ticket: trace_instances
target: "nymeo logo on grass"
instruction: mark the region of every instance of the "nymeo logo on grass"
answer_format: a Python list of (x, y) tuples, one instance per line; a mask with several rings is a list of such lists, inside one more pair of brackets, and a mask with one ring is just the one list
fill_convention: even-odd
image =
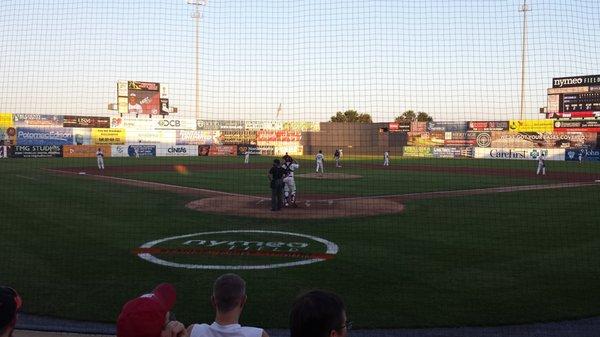
[(276, 231), (254, 230), (231, 230), (197, 233), (170, 237), (149, 242), (133, 250), (134, 254), (147, 261), (168, 267), (192, 269), (233, 270), (268, 269), (305, 265), (325, 261), (333, 258), (338, 253), (339, 247), (334, 243), (318, 237), (304, 234)]

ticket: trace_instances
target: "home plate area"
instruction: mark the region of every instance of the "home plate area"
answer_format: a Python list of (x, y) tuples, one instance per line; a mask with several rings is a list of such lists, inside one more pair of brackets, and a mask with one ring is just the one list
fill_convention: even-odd
[(202, 212), (210, 213), (263, 218), (294, 219), (315, 219), (349, 217), (360, 217), (403, 212), (404, 205), (395, 201), (382, 198), (357, 198), (341, 199), (323, 198), (303, 199), (297, 201), (297, 207), (285, 207), (279, 211), (271, 211), (270, 199), (251, 196), (220, 196), (218, 197), (206, 198), (193, 201), (187, 204), (186, 207)]

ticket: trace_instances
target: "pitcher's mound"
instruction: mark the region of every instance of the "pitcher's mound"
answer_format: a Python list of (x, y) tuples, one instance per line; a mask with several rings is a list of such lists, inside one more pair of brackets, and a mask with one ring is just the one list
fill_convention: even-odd
[(222, 197), (206, 198), (190, 202), (185, 206), (191, 209), (203, 212), (229, 215), (255, 217), (261, 218), (294, 219), (318, 219), (329, 218), (370, 216), (384, 214), (401, 213), (405, 206), (395, 201), (379, 198), (328, 199), (314, 200), (299, 200), (296, 207), (285, 207), (279, 211), (270, 211), (270, 199), (247, 196), (224, 196)]
[(295, 177), (299, 177), (313, 179), (329, 179), (333, 180), (342, 179), (355, 179), (360, 178), (363, 176), (353, 174), (339, 173), (306, 173), (304, 174), (296, 174)]

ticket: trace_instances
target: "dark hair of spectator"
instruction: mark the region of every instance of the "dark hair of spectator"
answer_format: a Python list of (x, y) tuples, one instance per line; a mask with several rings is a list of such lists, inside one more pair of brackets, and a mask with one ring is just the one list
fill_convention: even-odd
[(245, 282), (241, 277), (235, 274), (230, 273), (219, 276), (213, 286), (213, 293), (214, 301), (217, 311), (222, 313), (226, 313), (230, 311), (240, 304), (245, 295), (245, 288), (246, 290)]
[(328, 337), (333, 329), (337, 331), (343, 329), (345, 307), (341, 298), (333, 293), (318, 290), (314, 290), (304, 294), (297, 298), (293, 304), (290, 314), (290, 337)]

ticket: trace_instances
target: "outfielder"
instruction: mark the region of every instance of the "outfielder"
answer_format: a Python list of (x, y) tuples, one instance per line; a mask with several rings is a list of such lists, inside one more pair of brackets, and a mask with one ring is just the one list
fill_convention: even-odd
[(321, 171), (321, 175), (323, 175), (324, 171), (324, 155), (322, 154), (322, 150), (319, 150), (319, 152), (316, 156), (316, 173), (318, 173), (320, 168)]
[(540, 155), (538, 158), (538, 162), (537, 173), (535, 174), (539, 175), (541, 171), (543, 176), (546, 174), (545, 159), (543, 155)]
[(244, 164), (249, 164), (250, 151), (248, 150), (247, 149), (244, 155)]
[(340, 150), (341, 149), (336, 149), (334, 153), (335, 167), (337, 168), (341, 167), (340, 160), (340, 155), (341, 157)]
[(96, 154), (97, 158), (97, 163), (99, 171), (100, 170), (104, 170), (104, 161), (103, 159), (104, 155), (101, 148), (98, 148), (98, 150)]
[(296, 187), (294, 177), (294, 172), (299, 168), (299, 164), (294, 160), (290, 158), (289, 160), (284, 163), (282, 167), (285, 171), (283, 180), (284, 184), (284, 205), (287, 206), (292, 205), (293, 207), (297, 207), (296, 202)]
[(384, 154), (384, 161), (383, 166), (389, 166), (389, 155), (388, 151), (385, 151)]

